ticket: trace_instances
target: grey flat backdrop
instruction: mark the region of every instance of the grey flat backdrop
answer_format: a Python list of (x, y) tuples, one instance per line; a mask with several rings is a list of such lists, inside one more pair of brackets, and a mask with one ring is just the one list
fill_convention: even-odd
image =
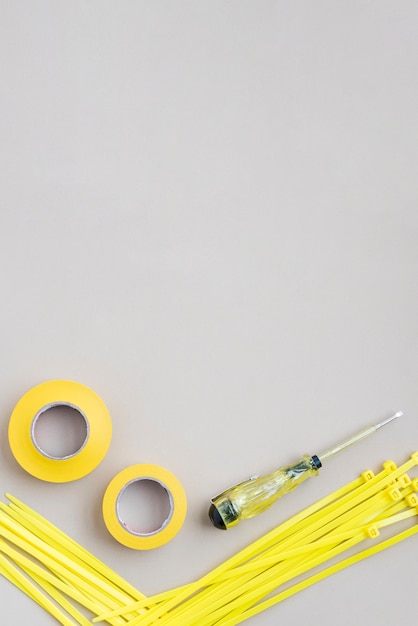
[[(391, 457), (400, 463), (418, 448), (417, 403), (418, 65), (417, 2), (373, 1), (120, 1), (0, 1), (1, 96), (0, 141), (1, 446), (0, 471), (2, 489), (26, 501), (148, 595), (194, 580), (300, 509)], [(23, 471), (10, 454), (7, 437), (8, 418), (17, 400), (33, 385), (55, 378), (73, 379), (91, 387), (104, 399), (112, 416), (114, 432), (111, 449), (100, 467), (81, 481), (62, 485), (40, 482)], [(416, 615), (416, 539), (411, 540), (331, 578), (254, 618), (250, 624), (304, 623), (319, 619), (322, 626), (406, 623)], [(122, 547), (105, 531), (100, 502), (110, 478), (132, 463), (154, 463), (170, 469), (185, 486), (189, 506), (186, 522), (177, 537), (163, 548), (141, 553)], [(233, 483), (320, 450), (399, 409), (405, 410), (405, 417), (328, 463), (317, 477), (259, 517), (225, 533), (213, 529), (207, 519), (209, 498)], [(6, 581), (0, 578), (1, 622), (15, 626), (51, 625), (56, 622)]]

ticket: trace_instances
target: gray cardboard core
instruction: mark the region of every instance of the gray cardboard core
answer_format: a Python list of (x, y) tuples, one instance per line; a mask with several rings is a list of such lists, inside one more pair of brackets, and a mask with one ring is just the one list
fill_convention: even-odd
[(151, 477), (145, 476), (131, 481), (124, 486), (117, 497), (116, 504), (116, 511), (117, 517), (121, 525), (129, 532), (134, 535), (144, 537), (150, 536), (159, 532), (165, 528), (173, 515), (174, 507), (173, 499), (171, 493), (163, 483)]
[(32, 441), (35, 447), (41, 454), (47, 458), (55, 460), (64, 460), (69, 459), (79, 454), (86, 444), (89, 437), (89, 424), (87, 419), (83, 412), (76, 406), (69, 403), (61, 402), (57, 402), (48, 404), (40, 409), (35, 416), (31, 425), (31, 435)]

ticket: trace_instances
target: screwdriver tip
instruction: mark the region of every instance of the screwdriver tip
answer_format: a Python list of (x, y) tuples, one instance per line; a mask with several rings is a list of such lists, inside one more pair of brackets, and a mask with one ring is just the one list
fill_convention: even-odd
[(381, 422), (375, 426), (377, 428), (375, 429), (380, 428), (394, 420), (404, 415), (403, 411), (399, 411), (393, 415), (385, 420)]

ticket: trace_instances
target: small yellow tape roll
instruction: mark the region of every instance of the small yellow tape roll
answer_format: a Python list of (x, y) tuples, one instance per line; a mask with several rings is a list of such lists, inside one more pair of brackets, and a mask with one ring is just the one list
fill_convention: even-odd
[[(80, 479), (96, 468), (103, 459), (109, 447), (112, 434), (112, 426), (110, 416), (105, 404), (97, 394), (89, 388), (79, 383), (65, 380), (53, 380), (41, 384), (31, 389), (19, 400), (12, 413), (9, 423), (9, 443), (13, 454), (20, 465), (32, 475), (44, 481), (61, 483)], [(35, 436), (35, 427), (38, 419), (46, 410), (57, 406), (68, 406), (78, 411), (86, 421), (86, 437), (80, 449), (73, 454), (62, 458), (50, 456), (38, 446)]]
[[(116, 475), (109, 484), (103, 497), (103, 516), (105, 524), (111, 535), (119, 542), (127, 547), (138, 550), (147, 550), (159, 547), (170, 541), (178, 533), (182, 526), (186, 515), (187, 503), (185, 492), (179, 480), (165, 468), (150, 464), (137, 464), (126, 468)], [(128, 528), (127, 524), (121, 519), (119, 510), (120, 498), (126, 487), (140, 480), (152, 481), (158, 484), (166, 491), (169, 501), (169, 513), (160, 527), (150, 532), (141, 532)]]

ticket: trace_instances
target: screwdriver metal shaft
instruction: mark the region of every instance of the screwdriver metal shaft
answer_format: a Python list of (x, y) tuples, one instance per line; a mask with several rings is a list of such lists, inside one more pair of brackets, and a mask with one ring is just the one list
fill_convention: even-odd
[(253, 517), (266, 510), (279, 498), (294, 489), (310, 476), (317, 475), (323, 462), (339, 452), (369, 436), (388, 423), (403, 415), (403, 411), (399, 411), (390, 417), (359, 432), (350, 438), (338, 444), (319, 455), (306, 455), (294, 465), (282, 467), (272, 473), (265, 476), (255, 476), (226, 490), (211, 500), (211, 505), (209, 511), (209, 516), (214, 526), (221, 529), (228, 529), (238, 524), (241, 519)]
[(321, 462), (322, 463), (330, 457), (339, 452), (369, 436), (370, 435), (375, 433), (380, 428), (403, 415), (403, 411), (398, 411), (397, 413), (377, 424), (371, 426), (361, 431), (349, 439), (342, 442), (338, 444), (334, 447), (319, 455), (318, 455)]

